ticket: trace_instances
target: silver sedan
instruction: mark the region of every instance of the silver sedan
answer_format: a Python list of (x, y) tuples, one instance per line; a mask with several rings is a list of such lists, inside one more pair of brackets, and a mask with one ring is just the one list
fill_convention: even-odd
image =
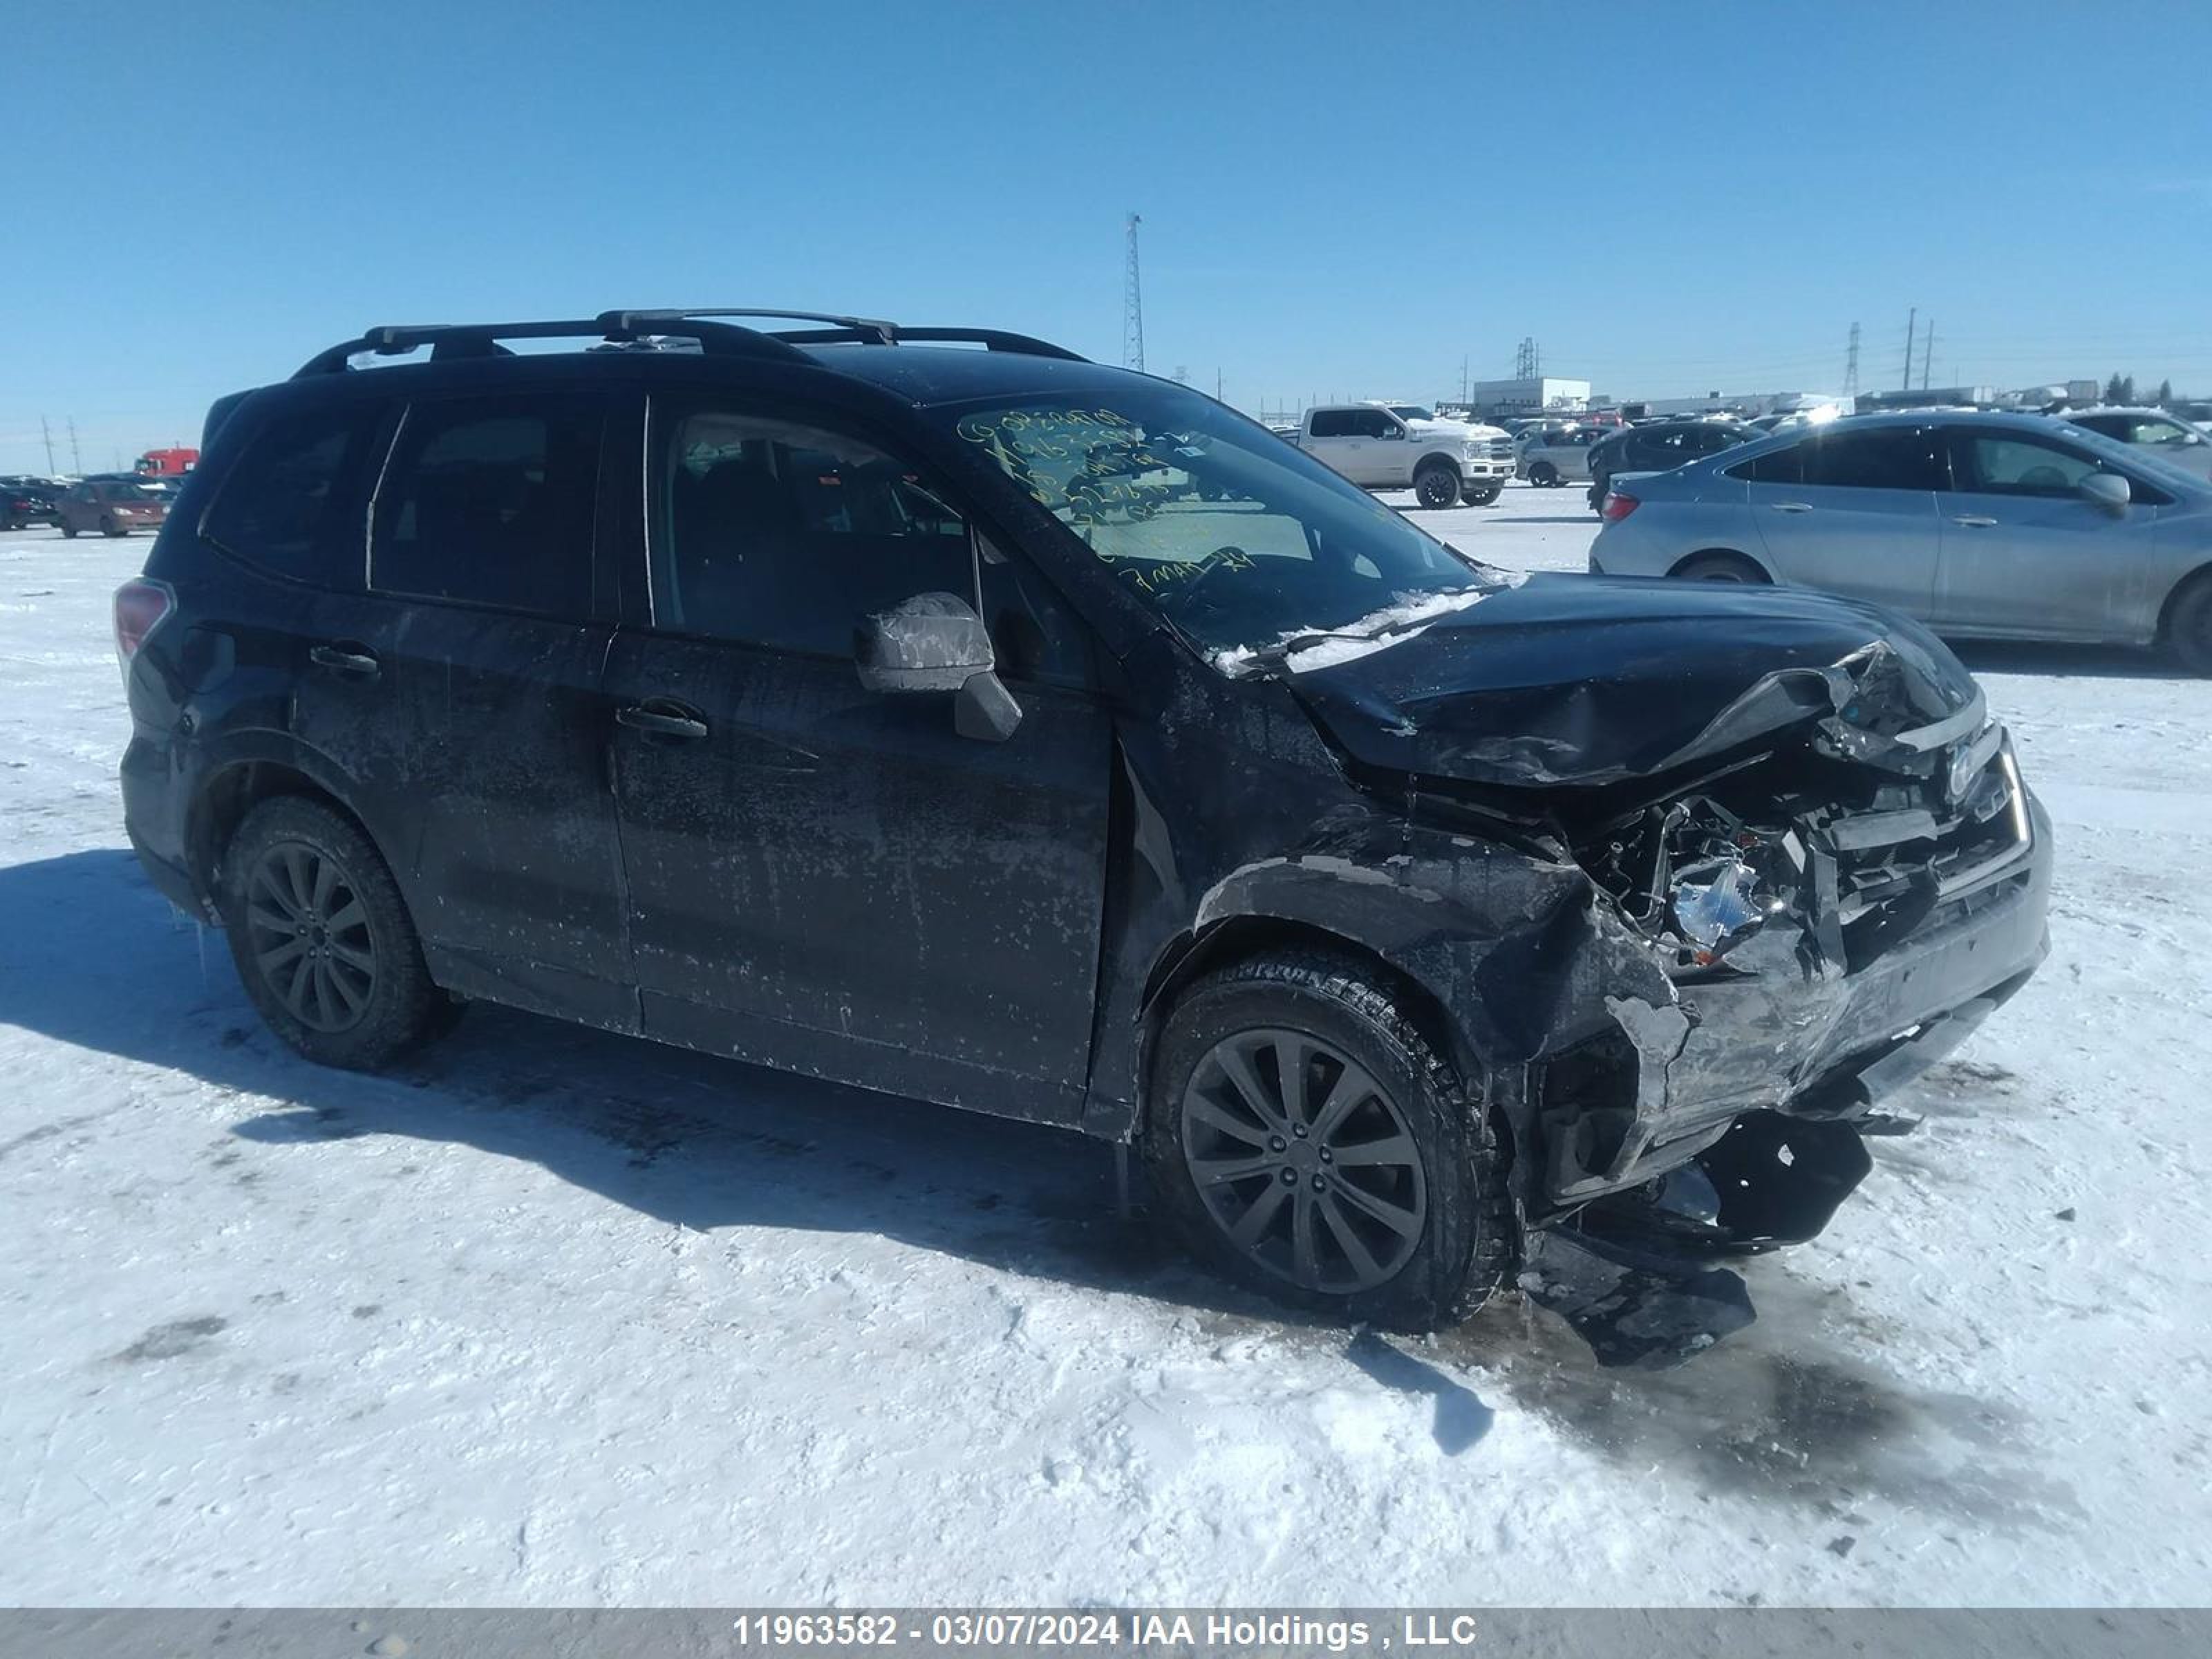
[(2128, 447), (2072, 426), (2036, 416), (1944, 413), (1856, 417), (1745, 446), (1662, 473), (1618, 475), (1602, 509), (1606, 521), (1589, 555), (1593, 574), (1795, 584), (1877, 602), (1926, 622), (1942, 635), (2160, 645), (2195, 672), (2212, 674), (2212, 485)]

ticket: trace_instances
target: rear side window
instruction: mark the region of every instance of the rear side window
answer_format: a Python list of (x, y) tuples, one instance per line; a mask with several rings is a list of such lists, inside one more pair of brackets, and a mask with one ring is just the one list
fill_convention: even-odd
[(1776, 484), (1798, 484), (1804, 482), (1803, 457), (1804, 444), (1791, 445), (1748, 459), (1726, 470), (1729, 476), (1752, 483)]
[(1805, 484), (1837, 487), (1933, 492), (1945, 486), (1933, 434), (1923, 428), (1889, 428), (1851, 432), (1831, 432), (1809, 439), (1802, 446)]
[(581, 396), (544, 393), (413, 405), (403, 422), (376, 495), (370, 585), (379, 592), (478, 604), (555, 617), (584, 617), (591, 611), (592, 534), (602, 416), (595, 401)]
[(1352, 412), (1345, 410), (1316, 410), (1310, 417), (1310, 434), (1316, 437), (1340, 437), (1353, 435)]
[(357, 580), (363, 550), (358, 479), (375, 433), (380, 410), (369, 405), (356, 404), (271, 422), (255, 436), (226, 478), (202, 525), (202, 536), (219, 550), (270, 572), (302, 582), (325, 583), (341, 579), (349, 559)]

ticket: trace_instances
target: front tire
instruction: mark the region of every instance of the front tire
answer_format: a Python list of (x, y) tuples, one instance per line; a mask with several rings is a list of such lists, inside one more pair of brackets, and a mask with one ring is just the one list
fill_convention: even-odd
[(2212, 570), (2197, 574), (2179, 591), (2169, 605), (2163, 630), (2165, 645), (2170, 658), (2188, 672), (2202, 676), (2212, 676)]
[(1461, 496), (1461, 485), (1457, 474), (1448, 466), (1433, 466), (1421, 471), (1414, 478), (1414, 489), (1420, 506), (1431, 510), (1446, 509), (1458, 505)]
[(1456, 1323), (1479, 1306), (1504, 1278), (1513, 1249), (1513, 1224), (1502, 1160), (1488, 1116), (1401, 1006), (1357, 962), (1315, 951), (1237, 963), (1196, 981), (1178, 1000), (1160, 1036), (1151, 1071), (1144, 1145), (1153, 1193), (1195, 1253), (1257, 1291), (1343, 1321), (1421, 1332)]
[(1494, 504), (1499, 498), (1503, 486), (1495, 483), (1479, 487), (1466, 497), (1469, 504), (1479, 507), (1486, 507)]
[(111, 519), (102, 518), (100, 526), (102, 535), (109, 538), (119, 538), (127, 535), (127, 530)]
[(1531, 483), (1541, 488), (1554, 488), (1561, 482), (1559, 474), (1555, 465), (1548, 461), (1540, 461), (1530, 468), (1528, 477)]
[(348, 1069), (374, 1070), (443, 1027), (452, 1006), (429, 978), (416, 933), (395, 879), (360, 827), (320, 801), (285, 796), (264, 802), (250, 812), (230, 842), (223, 863), (220, 902), (234, 962), (249, 996), (271, 1030), (308, 1060)]

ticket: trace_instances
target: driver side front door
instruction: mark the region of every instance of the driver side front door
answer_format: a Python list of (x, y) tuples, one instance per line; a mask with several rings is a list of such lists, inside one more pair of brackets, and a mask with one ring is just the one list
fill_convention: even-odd
[(979, 600), (975, 537), (929, 482), (864, 440), (721, 404), (656, 406), (648, 437), (650, 612), (619, 630), (606, 665), (611, 758), (642, 1025), (648, 1035), (814, 1074), (1018, 1116), (1073, 1122), (1087, 1077), (1104, 879), (1111, 724), (1096, 693), (1000, 650), (1002, 676), (1023, 710), (1019, 727), (997, 744), (957, 734), (949, 695), (872, 693), (860, 684), (851, 645), (858, 620), (924, 592)]

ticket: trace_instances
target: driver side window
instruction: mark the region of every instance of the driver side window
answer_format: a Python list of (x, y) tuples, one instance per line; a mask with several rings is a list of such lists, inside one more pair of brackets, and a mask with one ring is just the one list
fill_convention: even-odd
[(2076, 495), (2084, 478), (2104, 469), (2094, 458), (2029, 438), (1968, 433), (1957, 434), (1954, 453), (1961, 487), (1978, 493), (2063, 499)]
[(926, 475), (865, 441), (829, 429), (713, 408), (655, 421), (658, 458), (650, 563), (653, 622), (659, 628), (811, 655), (849, 659), (860, 622), (921, 592), (947, 592), (977, 605), (975, 557), (968, 525)]

